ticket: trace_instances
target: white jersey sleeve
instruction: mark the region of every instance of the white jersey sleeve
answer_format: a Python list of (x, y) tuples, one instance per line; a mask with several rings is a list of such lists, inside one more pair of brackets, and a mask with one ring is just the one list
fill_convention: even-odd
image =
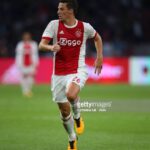
[(38, 46), (37, 42), (33, 41), (32, 43), (33, 47), (32, 52), (32, 60), (34, 65), (37, 66), (39, 62), (38, 50)]
[(23, 55), (22, 42), (19, 42), (16, 47), (16, 55), (15, 60), (16, 64), (18, 67), (22, 67), (23, 65), (22, 58), (23, 60)]
[(93, 38), (94, 38), (97, 32), (96, 31), (89, 23), (84, 23), (84, 27), (86, 36), (88, 39)]
[(47, 26), (46, 29), (45, 29), (43, 34), (42, 37), (51, 38), (49, 39), (54, 38), (55, 31), (58, 21), (56, 20), (51, 21)]

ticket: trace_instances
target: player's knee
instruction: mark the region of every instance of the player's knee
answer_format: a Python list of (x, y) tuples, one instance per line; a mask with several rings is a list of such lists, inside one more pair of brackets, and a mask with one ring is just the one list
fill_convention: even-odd
[(60, 112), (61, 110), (61, 114), (63, 118), (65, 118), (69, 116), (70, 115), (70, 111), (66, 109), (61, 109)]
[(71, 117), (72, 116), (71, 113), (69, 115), (64, 117), (65, 116), (61, 116), (62, 121), (64, 122), (68, 121)]
[(66, 96), (67, 98), (70, 102), (75, 100), (77, 96), (73, 93), (69, 92), (66, 92)]

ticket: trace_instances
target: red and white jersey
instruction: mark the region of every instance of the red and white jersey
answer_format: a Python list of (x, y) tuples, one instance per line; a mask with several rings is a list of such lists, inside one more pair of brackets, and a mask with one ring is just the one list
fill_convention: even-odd
[(38, 64), (38, 46), (36, 42), (34, 41), (26, 42), (22, 41), (18, 43), (16, 47), (16, 64), (20, 67), (27, 67), (32, 65), (37, 66)]
[(86, 47), (86, 43), (87, 39), (92, 38), (93, 38), (96, 36), (96, 32), (94, 28), (88, 23), (83, 22), (76, 20), (76, 24), (73, 26), (68, 26), (58, 20), (52, 20), (47, 26), (42, 36), (43, 40), (44, 39), (50, 40), (53, 39), (53, 44), (58, 43), (61, 47), (60, 51), (54, 53), (54, 72), (52, 72), (56, 75), (64, 75), (77, 73), (79, 69), (84, 68), (85, 66), (85, 58), (86, 50), (85, 52)]

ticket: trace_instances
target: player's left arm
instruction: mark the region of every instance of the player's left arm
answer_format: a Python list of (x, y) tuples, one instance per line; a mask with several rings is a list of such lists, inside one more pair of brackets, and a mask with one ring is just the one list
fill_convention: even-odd
[(95, 74), (99, 75), (101, 72), (103, 60), (103, 52), (102, 54), (103, 50), (103, 47), (102, 40), (99, 34), (97, 33), (94, 39), (95, 47), (96, 47), (97, 55), (94, 66), (95, 66)]
[(39, 63), (39, 57), (38, 50), (38, 46), (37, 42), (33, 42), (32, 56), (32, 66), (36, 69)]

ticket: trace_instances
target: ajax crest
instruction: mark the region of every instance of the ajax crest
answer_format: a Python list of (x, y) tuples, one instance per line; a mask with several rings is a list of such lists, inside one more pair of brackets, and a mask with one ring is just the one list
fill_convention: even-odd
[(75, 36), (78, 38), (80, 38), (82, 35), (81, 29), (80, 31), (79, 29), (75, 32)]

